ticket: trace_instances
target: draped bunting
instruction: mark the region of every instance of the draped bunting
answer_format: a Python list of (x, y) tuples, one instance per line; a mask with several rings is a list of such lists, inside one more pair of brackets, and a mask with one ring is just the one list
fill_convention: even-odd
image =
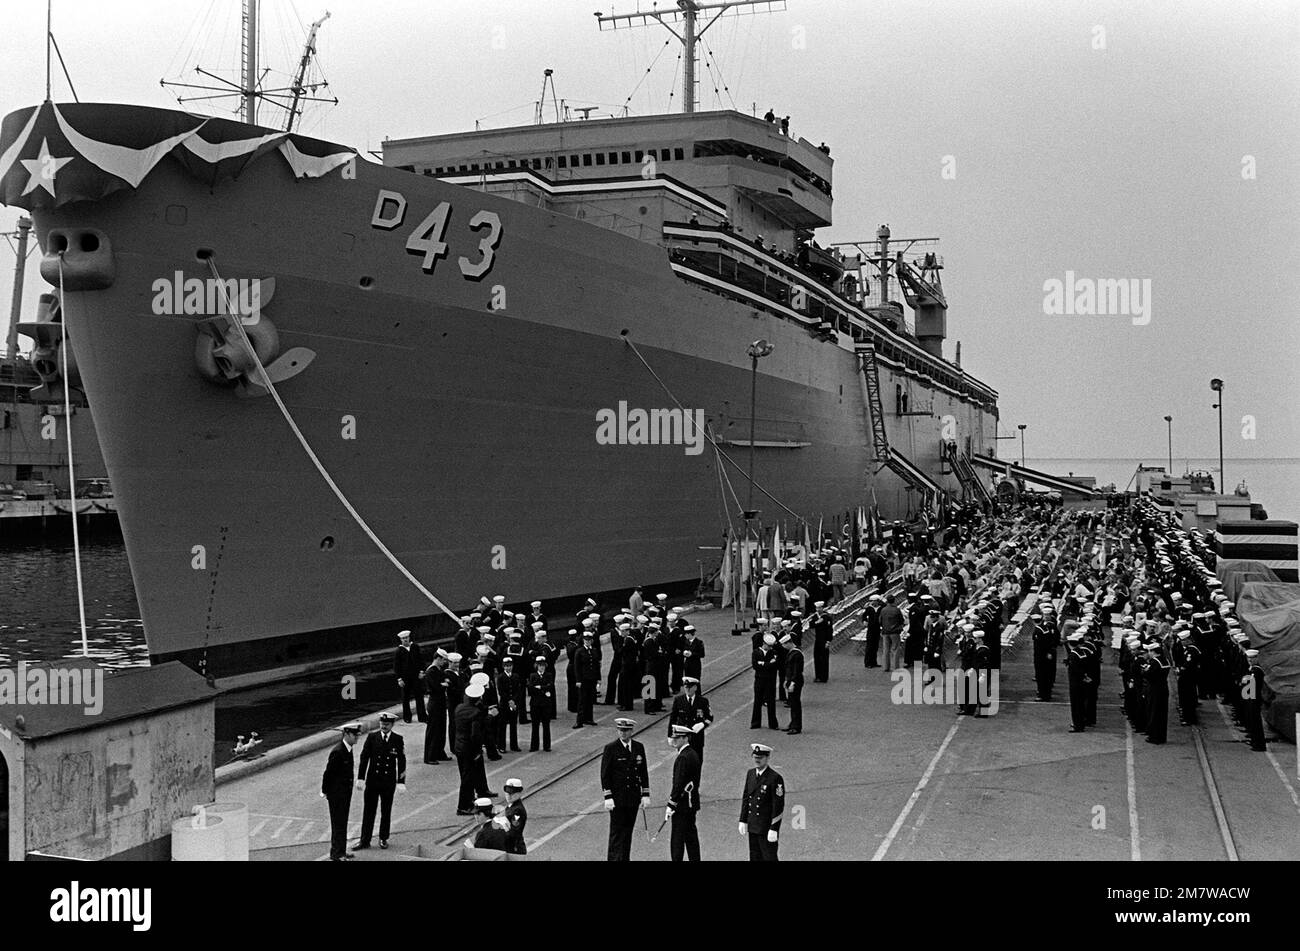
[(269, 130), (226, 119), (200, 117), (172, 110), (113, 104), (56, 104), (48, 102), (9, 113), (0, 125), (0, 203), (29, 210), (55, 208), (77, 201), (96, 201), (120, 190), (137, 188), (158, 165), (170, 156), (193, 177), (211, 186), (224, 179), (237, 177), (249, 164), (275, 151), (297, 178), (317, 178), (350, 161), (357, 154), (352, 149), (306, 137)]

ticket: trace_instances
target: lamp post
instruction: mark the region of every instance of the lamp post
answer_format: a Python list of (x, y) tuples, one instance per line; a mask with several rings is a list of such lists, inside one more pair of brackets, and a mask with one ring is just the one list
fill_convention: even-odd
[(1210, 381), (1210, 388), (1218, 394), (1218, 400), (1215, 406), (1218, 411), (1219, 470), (1220, 474), (1219, 492), (1224, 492), (1226, 484), (1226, 476), (1224, 472), (1223, 457), (1223, 432), (1222, 417), (1224, 380), (1215, 378)]
[[(742, 512), (745, 527), (743, 545), (748, 546), (751, 528), (751, 522), (758, 513), (753, 508), (756, 427), (756, 396), (758, 363), (760, 359), (769, 355), (774, 351), (775, 347), (764, 338), (751, 343), (746, 350), (751, 358), (751, 416), (750, 423), (748, 488), (746, 509)], [(740, 633), (739, 616), (733, 634)], [(736, 563), (739, 576), (740, 553), (738, 549)], [(755, 567), (753, 559), (751, 559), (751, 580)], [(739, 587), (738, 580), (736, 595), (738, 605)], [(755, 606), (755, 617), (757, 617), (757, 606)]]
[(1024, 435), (1026, 428), (1026, 424), (1018, 424), (1017, 427), (1020, 433), (1021, 449), (1021, 465), (1023, 469), (1025, 466), (1025, 458)]
[(1168, 473), (1171, 478), (1173, 474), (1172, 457), (1172, 415), (1167, 415), (1163, 417), (1167, 424), (1168, 436), (1168, 448), (1169, 466)]

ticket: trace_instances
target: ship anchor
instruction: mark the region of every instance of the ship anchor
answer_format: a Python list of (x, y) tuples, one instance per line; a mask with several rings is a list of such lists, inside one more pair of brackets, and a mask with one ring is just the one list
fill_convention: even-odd
[(259, 362), (272, 385), (292, 378), (305, 370), (315, 358), (315, 352), (307, 348), (293, 347), (281, 354), (278, 331), (273, 322), (259, 309), (271, 300), (275, 290), (275, 278), (266, 278), (259, 281), (260, 296), (255, 306), (242, 299), (229, 301), (233, 313), (224, 313), (201, 322), (195, 343), (195, 363), (200, 373), (209, 381), (233, 388), (241, 398), (261, 397), (269, 393), (258, 372)]

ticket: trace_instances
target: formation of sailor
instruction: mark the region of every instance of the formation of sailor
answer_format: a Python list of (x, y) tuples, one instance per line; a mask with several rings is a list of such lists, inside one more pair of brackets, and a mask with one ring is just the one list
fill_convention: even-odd
[(361, 724), (355, 722), (343, 725), (341, 741), (331, 749), (323, 775), (320, 796), (327, 799), (331, 831), (330, 860), (335, 861), (354, 859), (354, 854), (346, 849), (347, 832), (355, 773), (355, 761), (353, 750), (361, 731)]

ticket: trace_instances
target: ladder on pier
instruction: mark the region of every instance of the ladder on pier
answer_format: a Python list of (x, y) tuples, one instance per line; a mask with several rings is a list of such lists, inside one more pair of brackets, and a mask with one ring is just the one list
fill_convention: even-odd
[(944, 442), (944, 453), (968, 498), (973, 499), (987, 505), (992, 501), (990, 493), (976, 472), (969, 458), (963, 454), (959, 453), (954, 442)]

